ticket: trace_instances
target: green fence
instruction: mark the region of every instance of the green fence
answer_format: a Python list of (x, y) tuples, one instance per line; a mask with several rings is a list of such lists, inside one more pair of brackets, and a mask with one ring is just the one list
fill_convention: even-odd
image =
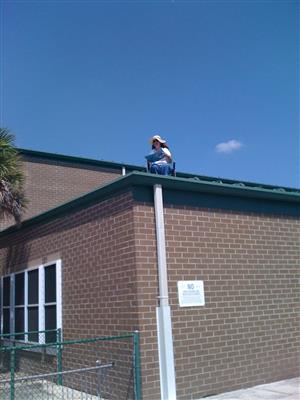
[(133, 400), (141, 400), (141, 389), (139, 343), (139, 331), (118, 336), (93, 338), (61, 341), (61, 331), (56, 329), (55, 334), (56, 341), (46, 343), (49, 331), (34, 332), (39, 334), (40, 343), (36, 344), (25, 343), (26, 335), (30, 336), (31, 332), (27, 332), (10, 335), (1, 335), (0, 368), (0, 400), (41, 400), (45, 399), (54, 400), (78, 399)]

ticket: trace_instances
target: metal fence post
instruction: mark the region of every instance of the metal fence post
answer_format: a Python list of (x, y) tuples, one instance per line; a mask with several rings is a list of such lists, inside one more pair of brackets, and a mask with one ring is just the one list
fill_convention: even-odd
[(62, 369), (62, 347), (61, 343), (62, 337), (61, 332), (61, 328), (57, 329), (57, 370), (58, 374), (57, 379), (57, 383), (58, 385), (62, 385), (62, 373), (61, 375)]
[(133, 333), (134, 349), (134, 386), (135, 400), (142, 400), (141, 385), (141, 381), (140, 360), (140, 336), (139, 331), (134, 331)]
[(15, 349), (13, 346), (10, 350), (10, 400), (14, 400), (15, 398)]

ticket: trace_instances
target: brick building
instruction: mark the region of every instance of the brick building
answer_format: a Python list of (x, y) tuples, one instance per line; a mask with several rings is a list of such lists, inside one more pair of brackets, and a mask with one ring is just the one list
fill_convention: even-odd
[[(173, 399), (187, 400), (262, 383), (299, 376), (299, 321), (296, 314), (299, 309), (300, 209), (300, 190), (178, 173), (176, 177), (165, 177), (148, 174), (140, 167), (22, 150), (27, 181), (26, 191), (31, 203), (21, 227), (7, 226), (0, 234), (0, 261), (2, 281), (2, 332), (62, 327), (64, 339), (117, 334), (138, 329), (141, 335), (142, 394), (144, 400)], [(201, 305), (179, 303), (179, 282), (199, 283), (203, 281), (205, 302)], [(12, 299), (11, 292), (25, 287), (24, 297)], [(45, 286), (45, 293), (39, 296), (41, 284)]]

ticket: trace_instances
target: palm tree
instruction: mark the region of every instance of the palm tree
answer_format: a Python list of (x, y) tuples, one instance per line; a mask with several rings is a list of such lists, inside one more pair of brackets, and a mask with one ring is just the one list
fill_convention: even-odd
[(0, 128), (0, 219), (6, 216), (13, 216), (17, 224), (21, 222), (21, 217), (26, 205), (26, 201), (23, 188), (24, 180), (24, 176), (21, 165), (21, 161), (17, 151), (14, 146), (14, 142), (15, 138), (13, 134), (9, 132), (9, 130), (5, 128)]

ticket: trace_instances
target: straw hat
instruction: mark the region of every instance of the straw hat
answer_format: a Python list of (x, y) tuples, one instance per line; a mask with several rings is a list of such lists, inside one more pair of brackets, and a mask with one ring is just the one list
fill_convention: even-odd
[(163, 139), (158, 135), (153, 136), (150, 140), (150, 144), (154, 144), (152, 143), (156, 140), (160, 142), (161, 144), (165, 144), (166, 142), (167, 141)]

